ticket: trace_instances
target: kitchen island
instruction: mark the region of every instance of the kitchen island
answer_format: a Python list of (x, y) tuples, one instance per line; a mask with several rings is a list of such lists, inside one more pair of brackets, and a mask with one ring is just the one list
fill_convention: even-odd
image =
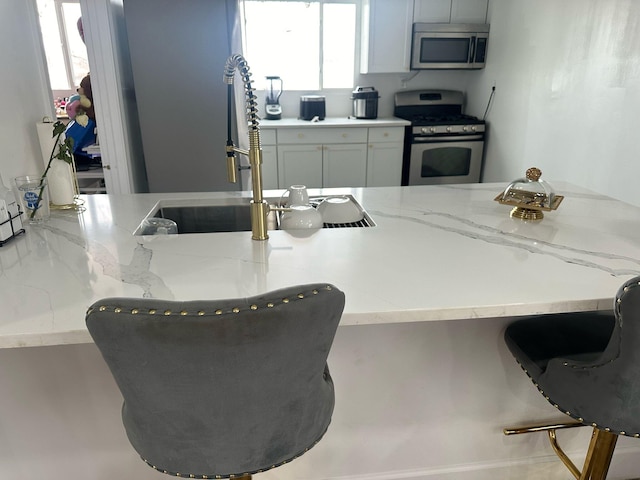
[[(0, 249), (0, 293), (2, 312), (0, 327), (0, 478), (166, 478), (141, 463), (129, 446), (119, 420), (120, 397), (84, 325), (84, 312), (93, 301), (110, 296), (182, 299), (243, 297), (293, 284), (330, 281), (346, 293), (347, 304), (329, 361), (336, 385), (336, 408), (332, 425), (320, 444), (300, 459), (260, 478), (457, 478), (568, 478), (543, 436), (502, 437), (502, 426), (563, 417), (537, 393), (501, 342), (501, 329), (518, 315), (611, 309), (614, 293), (625, 280), (640, 274), (640, 209), (569, 184), (553, 184), (565, 198), (559, 209), (535, 224), (509, 218), (509, 208), (492, 200), (506, 185), (492, 184), (316, 190), (310, 194), (352, 193), (377, 225), (365, 228), (322, 229), (304, 237), (274, 230), (267, 242), (252, 242), (250, 232), (156, 236), (133, 236), (138, 224), (161, 198), (199, 199), (233, 196), (230, 192), (198, 194), (93, 195), (84, 197), (84, 212), (54, 212), (50, 221), (26, 232)], [(610, 478), (629, 478), (640, 471), (640, 441), (620, 439)], [(577, 464), (588, 442), (588, 428), (563, 433), (560, 439)], [(264, 195), (276, 199), (283, 191), (272, 191)]]

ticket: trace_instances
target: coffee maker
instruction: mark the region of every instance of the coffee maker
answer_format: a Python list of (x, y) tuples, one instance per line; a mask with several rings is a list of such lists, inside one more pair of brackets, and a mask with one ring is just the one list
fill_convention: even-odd
[(279, 76), (268, 76), (266, 77), (269, 82), (265, 97), (265, 103), (266, 119), (273, 120), (277, 120), (281, 119), (282, 111), (281, 105), (279, 103), (279, 99), (282, 93), (283, 82)]

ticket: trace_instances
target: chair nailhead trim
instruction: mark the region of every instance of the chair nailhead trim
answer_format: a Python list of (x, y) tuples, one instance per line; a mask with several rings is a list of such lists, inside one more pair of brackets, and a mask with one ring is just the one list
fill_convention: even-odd
[(227, 476), (217, 475), (213, 476), (201, 474), (184, 474), (177, 472), (170, 472), (166, 470), (161, 470), (156, 466), (150, 463), (142, 457), (141, 458), (147, 465), (157, 471), (160, 471), (165, 474), (179, 477), (188, 476), (188, 478), (207, 479), (234, 479), (238, 477), (243, 477), (264, 472), (265, 471), (281, 466), (299, 457), (310, 450), (312, 448), (319, 443), (323, 435), (322, 435), (309, 447), (305, 448), (303, 452), (298, 453), (287, 460), (282, 461), (281, 463), (272, 465), (266, 469), (261, 469), (251, 472), (247, 472), (240, 474), (230, 474)]
[[(116, 306), (112, 307), (103, 305), (96, 308), (101, 312), (106, 311), (113, 307), (113, 313), (124, 313), (122, 307)], [(173, 311), (169, 309), (162, 312), (164, 316), (170, 316), (175, 315)], [(151, 308), (146, 312), (150, 315), (154, 315), (159, 312), (156, 308)], [(282, 304), (288, 304), (292, 302), (291, 298), (286, 297), (281, 299)], [(251, 304), (248, 309), (255, 311), (260, 309), (259, 305), (255, 304)], [(240, 313), (243, 309), (240, 307), (233, 307), (230, 312), (235, 313)], [(127, 312), (133, 314), (139, 314), (141, 310), (138, 308), (133, 308)], [(181, 310), (180, 312), (174, 312), (182, 316), (189, 316), (189, 311), (185, 310)], [(302, 299), (306, 298), (305, 293), (299, 293), (295, 295), (297, 299)], [(273, 308), (277, 305), (273, 302), (269, 302), (265, 304), (267, 308)], [(200, 310), (194, 313), (199, 316), (205, 316), (207, 312)], [(213, 312), (217, 315), (221, 315), (225, 313), (222, 309), (218, 309)], [(87, 316), (96, 310), (92, 307), (87, 310)], [(314, 289), (310, 292), (314, 295), (318, 295), (320, 290)], [(333, 290), (331, 286), (327, 285), (322, 289), (329, 291)]]
[[(556, 408), (560, 409), (559, 404), (552, 403), (550, 397), (544, 394), (544, 392), (528, 373), (521, 363), (521, 362), (516, 359), (517, 363), (519, 364), (523, 371), (525, 371), (534, 385), (549, 403), (551, 403)], [(613, 431), (615, 433), (619, 435), (627, 436), (636, 438), (640, 438), (640, 433), (630, 434), (625, 431), (621, 431), (617, 432)], [(569, 416), (582, 423), (584, 423), (584, 418), (576, 416), (569, 411), (564, 411), (564, 413)], [(591, 427), (598, 428), (603, 429), (598, 427), (597, 423), (591, 423)], [(605, 427), (604, 431), (608, 432), (612, 432), (612, 431), (609, 427)], [(640, 285), (640, 282), (637, 284)]]

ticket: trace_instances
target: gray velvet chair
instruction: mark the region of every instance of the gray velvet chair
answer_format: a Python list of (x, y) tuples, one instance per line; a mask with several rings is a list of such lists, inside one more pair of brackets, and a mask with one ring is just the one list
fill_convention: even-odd
[[(544, 397), (555, 407), (576, 421), (552, 425), (539, 425), (505, 430), (505, 434), (547, 430), (555, 451), (576, 478), (602, 479), (606, 477), (618, 435), (640, 438), (640, 326), (640, 276), (623, 283), (615, 298), (612, 312), (581, 313), (535, 316), (516, 321), (507, 327), (504, 337), (507, 345), (518, 362)], [(559, 447), (555, 435), (555, 429), (583, 425), (593, 426), (592, 438), (582, 471), (578, 470)]]
[(189, 478), (222, 478), (246, 476), (281, 465), (303, 454), (320, 440), (329, 425), (334, 405), (334, 386), (326, 362), (344, 306), (344, 293), (327, 283), (291, 287), (244, 299), (177, 302), (150, 299), (110, 298), (95, 302), (87, 312), (86, 323), (90, 333), (108, 365), (123, 396), (122, 419), (129, 441), (147, 464), (164, 473)]

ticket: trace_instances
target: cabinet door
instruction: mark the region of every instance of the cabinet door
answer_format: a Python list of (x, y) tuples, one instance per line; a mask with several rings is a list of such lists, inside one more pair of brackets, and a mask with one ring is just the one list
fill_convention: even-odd
[(401, 182), (402, 168), (403, 142), (390, 142), (386, 143), (373, 143), (369, 144), (367, 163), (367, 187), (392, 186), (400, 186)]
[(488, 0), (415, 0), (413, 22), (438, 23), (486, 23)]
[(323, 179), (322, 164), (322, 146), (318, 145), (281, 145), (277, 147), (278, 179), (278, 184), (283, 188), (287, 188), (291, 185), (301, 184), (311, 188), (321, 188)]
[(451, 19), (451, 0), (415, 0), (413, 22), (436, 23), (449, 23)]
[(263, 189), (278, 189), (278, 171), (277, 150), (275, 145), (262, 146), (262, 156), (263, 162), (262, 167)]
[(364, 187), (366, 184), (366, 167), (367, 159), (366, 144), (337, 144), (333, 145), (325, 145), (323, 149), (323, 187)]
[(363, 0), (361, 51), (361, 73), (384, 73), (409, 72), (410, 62), (413, 13), (413, 0)]
[(451, 23), (486, 23), (488, 0), (452, 0), (451, 9)]

